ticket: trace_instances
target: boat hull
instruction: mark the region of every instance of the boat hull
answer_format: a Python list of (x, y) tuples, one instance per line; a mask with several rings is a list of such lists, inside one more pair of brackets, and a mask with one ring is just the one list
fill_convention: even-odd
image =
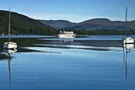
[(6, 42), (6, 44), (5, 42), (3, 46), (4, 48), (5, 49), (16, 49), (17, 48), (17, 44), (13, 42)]
[(134, 44), (134, 39), (130, 37), (125, 37), (127, 38), (123, 38), (123, 43), (126, 44)]
[(59, 34), (58, 37), (61, 38), (75, 38), (77, 36), (74, 34)]

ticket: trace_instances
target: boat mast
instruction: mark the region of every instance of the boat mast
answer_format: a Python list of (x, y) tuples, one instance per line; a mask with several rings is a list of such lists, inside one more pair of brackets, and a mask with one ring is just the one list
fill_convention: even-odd
[(127, 21), (127, 6), (126, 8), (125, 19), (125, 24)]
[[(125, 19), (125, 30), (126, 28), (127, 30), (127, 10), (128, 10), (126, 6), (126, 8)], [(128, 31), (126, 30), (126, 35), (128, 34)]]
[(10, 7), (9, 10), (9, 16), (8, 29), (8, 42), (12, 41), (11, 40), (10, 29), (10, 17), (11, 19), (10, 14)]

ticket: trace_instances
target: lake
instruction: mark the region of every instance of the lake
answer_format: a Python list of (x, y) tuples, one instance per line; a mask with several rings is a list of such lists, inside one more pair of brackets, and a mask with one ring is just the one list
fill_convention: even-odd
[[(135, 90), (135, 50), (133, 44), (123, 45), (122, 42), (122, 36), (93, 36), (95, 35), (87, 36), (80, 36), (76, 38), (72, 39), (60, 39), (55, 36), (31, 36), (13, 36), (13, 41), (17, 42), (18, 46), (17, 50), (12, 50), (8, 51), (3, 49), (3, 43), (7, 41), (7, 36), (0, 36), (0, 90)], [(13, 54), (8, 54), (9, 51)]]

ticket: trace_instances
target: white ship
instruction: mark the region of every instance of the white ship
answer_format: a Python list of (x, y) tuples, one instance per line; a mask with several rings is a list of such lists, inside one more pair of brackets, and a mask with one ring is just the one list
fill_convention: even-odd
[(60, 38), (75, 38), (76, 37), (76, 33), (75, 35), (73, 31), (60, 31), (60, 34), (58, 34), (59, 39)]

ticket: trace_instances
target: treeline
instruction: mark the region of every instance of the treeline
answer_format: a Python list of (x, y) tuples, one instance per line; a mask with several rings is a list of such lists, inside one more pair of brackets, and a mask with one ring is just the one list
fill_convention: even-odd
[[(34, 35), (32, 34), (37, 35), (58, 35), (58, 34), (60, 30), (54, 30), (56, 29), (49, 27), (51, 26), (48, 26), (37, 20), (35, 20), (26, 16), (22, 15), (17, 13), (11, 12), (11, 34), (30, 34)], [(126, 34), (126, 30), (72, 30), (78, 35), (124, 35)], [(10, 12), (6, 11), (0, 11), (0, 34), (7, 34), (8, 32), (8, 13)], [(135, 30), (128, 30), (129, 35), (130, 34), (134, 34), (133, 35), (135, 34)]]
[[(39, 21), (37, 20), (32, 19), (26, 16), (16, 13), (12, 12), (11, 15), (11, 33), (14, 34), (33, 34), (48, 35), (53, 35), (57, 33), (58, 33), (58, 31), (46, 25), (45, 25)], [(7, 34), (8, 30), (8, 11), (0, 11), (0, 34)]]
[(135, 30), (74, 30), (74, 33), (81, 35), (125, 35), (126, 34), (135, 35)]

